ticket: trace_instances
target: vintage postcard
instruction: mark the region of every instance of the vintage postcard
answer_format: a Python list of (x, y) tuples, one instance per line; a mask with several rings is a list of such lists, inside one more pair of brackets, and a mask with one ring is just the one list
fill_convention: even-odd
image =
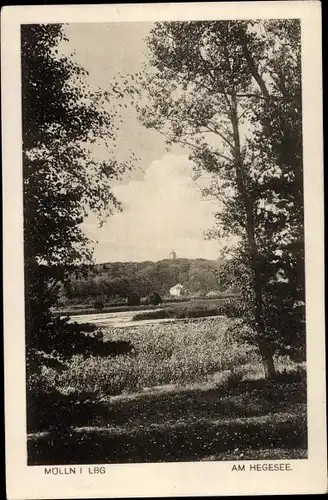
[(321, 46), (321, 11), (319, 1), (273, 2), (238, 2), (4, 7), (1, 20), (4, 231), (4, 308), (6, 467), (8, 500), (291, 494), (327, 492), (325, 386), (323, 154)]

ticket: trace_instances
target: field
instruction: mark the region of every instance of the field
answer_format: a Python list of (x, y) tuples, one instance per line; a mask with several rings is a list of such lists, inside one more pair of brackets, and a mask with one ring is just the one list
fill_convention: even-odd
[(197, 299), (184, 303), (166, 304), (163, 308), (155, 310), (149, 311), (138, 312), (134, 315), (133, 320), (138, 321), (154, 319), (162, 319), (173, 318), (177, 319), (192, 318), (199, 318), (213, 316), (227, 316), (238, 317), (240, 314), (240, 301), (235, 298), (216, 298), (214, 299)]
[(84, 315), (100, 313), (111, 313), (131, 311), (147, 311), (158, 307), (159, 310), (172, 311), (177, 311), (189, 308), (197, 304), (201, 305), (203, 310), (213, 309), (231, 299), (239, 298), (236, 294), (221, 294), (221, 296), (215, 298), (209, 297), (196, 298), (184, 297), (179, 297), (175, 298), (171, 297), (164, 298), (162, 304), (157, 306), (142, 304), (134, 306), (128, 305), (125, 303), (104, 303), (104, 306), (101, 310), (94, 308), (92, 304), (72, 303), (53, 311), (53, 314), (65, 316), (78, 315)]
[[(285, 358), (276, 359), (276, 366), (280, 372), (276, 381), (265, 381), (259, 354), (244, 341), (242, 324), (227, 318), (217, 317), (122, 328), (107, 328), (104, 335), (108, 341), (126, 340), (132, 343), (134, 350), (127, 355), (113, 358), (75, 356), (72, 363), (60, 375), (49, 368), (44, 368), (41, 382), (50, 395), (55, 386), (63, 398), (48, 406), (43, 404), (43, 413), (30, 419), (28, 444), (30, 464), (62, 464), (60, 457), (68, 457), (66, 463), (144, 462), (155, 461), (301, 458), (306, 457), (306, 390), (304, 369)], [(70, 403), (72, 396), (81, 402), (73, 408)]]

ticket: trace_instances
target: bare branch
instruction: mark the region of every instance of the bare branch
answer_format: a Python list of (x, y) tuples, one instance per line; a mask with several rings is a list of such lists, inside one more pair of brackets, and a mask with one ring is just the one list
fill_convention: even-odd
[(213, 126), (212, 130), (208, 125), (207, 127), (209, 130), (216, 134), (225, 141), (228, 145), (233, 151), (234, 146), (233, 145), (224, 134), (222, 134), (216, 125), (211, 122), (208, 123)]
[[(194, 149), (196, 149), (203, 152), (203, 148), (183, 139), (175, 139), (174, 137), (170, 137), (167, 133), (164, 132), (159, 129), (156, 129), (160, 134), (167, 138), (170, 142), (183, 144), (188, 146)], [(221, 158), (225, 159), (228, 163), (233, 163), (233, 159), (232, 159), (217, 151), (212, 151), (212, 154)]]

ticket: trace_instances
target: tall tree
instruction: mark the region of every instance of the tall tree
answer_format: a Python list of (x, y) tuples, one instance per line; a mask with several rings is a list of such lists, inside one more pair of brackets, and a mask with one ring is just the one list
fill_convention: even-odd
[[(263, 256), (264, 289), (266, 329), (270, 331), (275, 349), (305, 359), (305, 310), (304, 235), (303, 182), (302, 135), (301, 66), (301, 33), (300, 22), (296, 20), (262, 22), (261, 30), (265, 51), (262, 61), (261, 73), (256, 69), (260, 67), (259, 61), (254, 60), (248, 47), (246, 54), (258, 85), (261, 90), (261, 97), (258, 102), (254, 119), (261, 125), (254, 138), (255, 147), (267, 169), (262, 175), (255, 194), (260, 199), (261, 209), (258, 214), (258, 236)], [(241, 36), (241, 41), (245, 51), (245, 41)]]
[[(255, 22), (221, 21), (217, 22), (181, 22), (157, 23), (148, 40), (153, 70), (145, 77), (142, 85), (149, 97), (149, 105), (137, 105), (141, 119), (146, 126), (155, 128), (165, 135), (168, 143), (179, 143), (189, 148), (196, 176), (205, 171), (212, 175), (212, 181), (204, 193), (216, 197), (219, 203), (215, 229), (215, 236), (234, 235), (240, 239), (234, 257), (242, 263), (241, 284), (244, 288), (245, 318), (253, 326), (268, 378), (275, 374), (273, 356), (279, 346), (285, 345), (286, 338), (280, 337), (279, 342), (274, 342), (278, 327), (267, 324), (266, 315), (269, 311), (269, 289), (274, 275), (280, 270), (281, 250), (277, 242), (287, 228), (285, 219), (290, 210), (285, 199), (277, 216), (278, 197), (284, 190), (286, 169), (288, 170), (291, 187), (303, 177), (299, 168), (302, 156), (294, 157), (294, 152), (289, 149), (289, 138), (293, 138), (298, 145), (301, 140), (299, 125), (300, 72), (293, 73), (298, 83), (290, 83), (290, 74), (280, 77), (280, 72), (288, 68), (289, 59), (298, 61), (298, 39), (297, 22), (286, 24)], [(270, 291), (278, 300), (280, 281), (275, 279)], [(286, 106), (298, 116), (294, 126), (291, 114), (285, 114)], [(294, 288), (290, 287), (292, 297), (289, 312), (296, 299)], [(300, 234), (302, 229), (301, 217), (295, 223)], [(294, 46), (286, 50), (286, 44), (294, 37)], [(284, 56), (284, 65), (279, 64)]]
[[(115, 132), (119, 117), (112, 104), (119, 94), (119, 90), (114, 84), (109, 92), (90, 88), (86, 80), (87, 72), (70, 58), (60, 53), (60, 45), (65, 39), (63, 27), (57, 24), (22, 25), (21, 32), (23, 149), (24, 229), (25, 259), (25, 284), (27, 345), (46, 348), (49, 340), (44, 333), (51, 320), (50, 308), (56, 295), (55, 290), (59, 280), (64, 278), (73, 267), (91, 259), (90, 243), (81, 229), (81, 222), (91, 210), (101, 218), (122, 207), (111, 191), (112, 180), (118, 178), (133, 165), (133, 155), (125, 162), (119, 162), (113, 153), (115, 142)], [(107, 161), (96, 161), (91, 150), (97, 146), (107, 152)]]

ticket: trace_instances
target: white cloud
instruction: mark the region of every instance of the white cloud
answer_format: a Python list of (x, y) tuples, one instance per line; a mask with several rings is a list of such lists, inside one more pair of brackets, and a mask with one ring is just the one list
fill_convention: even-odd
[[(138, 121), (136, 110), (130, 105), (126, 108), (117, 108), (123, 121), (117, 132), (115, 158), (120, 161), (130, 155), (130, 149), (141, 160), (135, 167), (131, 175), (131, 182), (124, 175), (124, 183), (119, 185), (115, 183), (115, 192), (124, 205), (124, 213), (112, 216), (102, 228), (97, 227), (97, 219), (91, 215), (82, 226), (88, 236), (99, 241), (95, 249), (95, 259), (99, 262), (133, 260), (157, 260), (167, 257), (173, 247), (179, 256), (213, 258), (219, 257), (220, 242), (206, 242), (203, 236), (204, 231), (212, 226), (215, 206), (212, 202), (201, 200), (200, 190), (190, 178), (191, 165), (181, 146), (171, 146), (171, 154), (165, 154), (166, 148), (164, 138), (154, 130), (143, 127)], [(152, 23), (73, 23), (65, 26), (65, 32), (69, 40), (62, 43), (61, 49), (67, 56), (74, 52), (74, 60), (88, 71), (87, 82), (94, 88), (108, 89), (114, 78), (121, 82), (121, 76), (138, 73), (142, 68), (142, 64), (147, 61), (147, 47), (145, 39), (153, 25)], [(101, 145), (97, 144), (92, 152), (96, 160), (107, 160), (109, 152)], [(139, 166), (147, 169), (145, 177), (140, 180), (142, 176)], [(119, 102), (113, 101), (114, 107)]]
[(115, 193), (119, 200), (123, 202), (124, 211), (111, 217), (101, 229), (96, 227), (94, 218), (90, 217), (84, 226), (87, 235), (100, 241), (96, 246), (95, 257), (97, 261), (123, 261), (158, 260), (167, 257), (173, 248), (179, 257), (198, 258), (218, 258), (220, 246), (217, 241), (205, 241), (203, 234), (205, 230), (210, 228), (213, 222), (213, 213), (216, 208), (212, 201), (203, 200), (199, 188), (191, 178), (192, 166), (186, 155), (165, 154), (161, 159), (152, 162), (141, 181), (132, 181), (127, 184), (115, 186)]

